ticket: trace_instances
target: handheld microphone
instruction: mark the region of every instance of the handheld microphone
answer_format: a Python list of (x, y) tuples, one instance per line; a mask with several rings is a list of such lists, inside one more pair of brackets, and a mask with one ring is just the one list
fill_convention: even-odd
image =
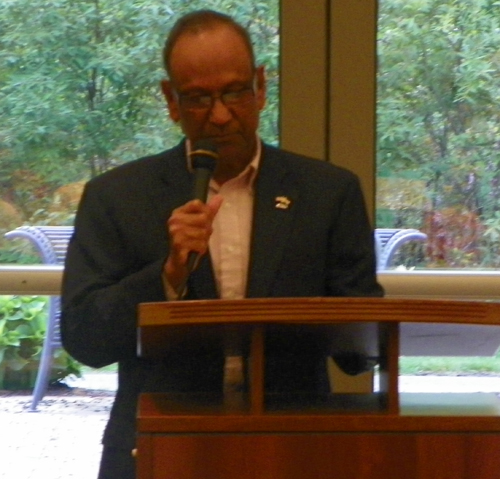
[[(211, 140), (202, 139), (195, 143), (192, 150), (189, 154), (191, 161), (191, 165), (194, 171), (193, 195), (193, 199), (198, 199), (203, 202), (207, 201), (209, 182), (219, 157), (215, 144)], [(191, 251), (188, 256), (187, 263), (187, 274), (177, 291), (177, 298), (180, 299), (184, 294), (189, 276), (193, 270), (199, 257), (197, 252)]]
[(193, 199), (198, 199), (205, 203), (207, 198), (209, 181), (214, 170), (219, 156), (215, 144), (209, 140), (200, 140), (194, 144), (193, 150), (189, 154), (191, 161), (191, 165), (195, 174), (193, 192)]

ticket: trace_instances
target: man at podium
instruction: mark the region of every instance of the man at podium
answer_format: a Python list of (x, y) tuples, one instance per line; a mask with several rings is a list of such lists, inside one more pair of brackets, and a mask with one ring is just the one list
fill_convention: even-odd
[[(289, 153), (262, 143), (257, 134), (260, 112), (266, 103), (265, 67), (256, 65), (249, 35), (233, 18), (211, 11), (196, 11), (177, 20), (164, 47), (164, 62), (168, 78), (161, 85), (171, 119), (180, 125), (186, 139), (170, 150), (123, 165), (87, 182), (75, 222), (75, 231), (68, 250), (63, 283), (62, 335), (65, 348), (78, 360), (95, 368), (119, 362), (119, 387), (103, 441), (104, 447), (99, 479), (134, 478), (135, 417), (138, 395), (144, 391), (209, 392), (222, 390), (224, 351), (201, 350), (192, 355), (172, 354), (158, 363), (137, 357), (137, 304), (167, 300), (226, 299), (269, 297), (381, 296), (384, 292), (376, 280), (373, 237), (358, 179), (351, 172), (324, 162)], [(327, 388), (325, 359), (300, 337), (273, 337), (267, 346), (266, 388), (275, 391), (320, 391)], [(192, 153), (201, 140), (208, 141), (217, 158), (206, 202), (193, 198), (193, 176)], [(192, 272), (187, 265), (189, 256), (196, 259)]]

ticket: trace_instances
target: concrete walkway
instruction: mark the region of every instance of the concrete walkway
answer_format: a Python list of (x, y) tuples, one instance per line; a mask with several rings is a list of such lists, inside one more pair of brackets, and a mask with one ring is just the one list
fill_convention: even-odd
[[(88, 374), (84, 379), (69, 382), (73, 389), (69, 395), (49, 393), (39, 405), (39, 412), (33, 413), (27, 412), (31, 397), (27, 395), (1, 395), (0, 400), (0, 479), (96, 479), (101, 450), (100, 441), (110, 410), (116, 385), (116, 374)], [(404, 376), (400, 378), (400, 392), (500, 392), (500, 377)]]
[(101, 437), (109, 416), (116, 388), (116, 374), (96, 374), (73, 382), (71, 394), (50, 391), (39, 404), (38, 412), (33, 413), (28, 410), (32, 397), (28, 395), (12, 395), (0, 397), (0, 479), (96, 479), (101, 451)]

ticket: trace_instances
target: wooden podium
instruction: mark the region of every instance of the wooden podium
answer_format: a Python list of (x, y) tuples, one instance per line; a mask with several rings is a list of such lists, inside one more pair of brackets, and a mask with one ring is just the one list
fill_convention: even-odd
[[(218, 396), (146, 393), (140, 397), (138, 412), (137, 466), (139, 479), (449, 479), (500, 479), (500, 405), (495, 395), (439, 395), (447, 398), (443, 405), (436, 396), (417, 393), (408, 398), (398, 393), (399, 322), (410, 322), (500, 325), (500, 304), (481, 302), (360, 298), (294, 298), (290, 299), (273, 299), (190, 301), (141, 304), (139, 312), (139, 349), (142, 357), (159, 357), (170, 348), (196, 349), (196, 344), (210, 343), (249, 356), (249, 389), (247, 393), (229, 391)], [(344, 327), (353, 323), (376, 325), (375, 341), (380, 361), (378, 390), (369, 394), (279, 395), (266, 394), (263, 387), (265, 357), (264, 338), (271, 331), (285, 334), (292, 329), (317, 340), (318, 347), (328, 354), (338, 352), (337, 333)]]

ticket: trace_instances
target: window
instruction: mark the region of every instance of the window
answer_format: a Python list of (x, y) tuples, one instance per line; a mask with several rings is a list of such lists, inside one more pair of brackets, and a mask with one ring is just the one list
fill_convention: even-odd
[(380, 2), (378, 33), (377, 180), (377, 227), (416, 228), (427, 234), (426, 248), (413, 244), (399, 260), (399, 265), (421, 268), (499, 268), (500, 259), (500, 4), (494, 1), (476, 0), (464, 4), (450, 0), (420, 0), (416, 1), (384, 0)]

